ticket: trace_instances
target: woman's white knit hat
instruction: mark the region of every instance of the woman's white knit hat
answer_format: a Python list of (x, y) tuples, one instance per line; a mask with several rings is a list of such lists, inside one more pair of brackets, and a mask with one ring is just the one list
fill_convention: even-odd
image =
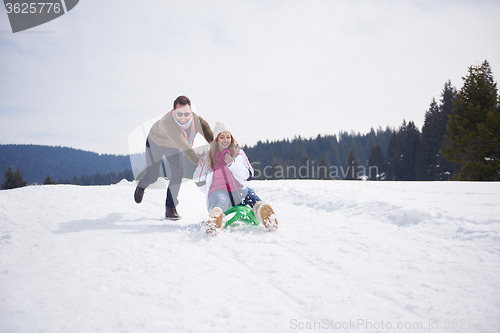
[(218, 137), (220, 133), (224, 132), (226, 131), (231, 132), (231, 131), (228, 126), (220, 122), (217, 122), (213, 130), (214, 134), (214, 139)]

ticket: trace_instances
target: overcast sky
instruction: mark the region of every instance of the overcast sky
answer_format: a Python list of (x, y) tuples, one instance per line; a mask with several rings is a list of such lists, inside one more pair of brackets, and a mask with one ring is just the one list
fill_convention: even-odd
[(500, 76), (500, 1), (345, 1), (327, 0), (179, 1), (81, 0), (74, 9), (57, 19), (24, 32), (12, 34), (5, 8), (0, 8), (0, 144), (38, 144), (64, 146), (110, 154), (128, 154), (128, 135), (142, 123), (171, 109), (173, 100), (179, 95), (187, 95), (196, 106), (198, 112), (213, 127), (218, 120), (227, 124), (240, 144), (254, 145), (257, 141), (335, 134), (342, 130), (368, 133), (371, 127), (399, 127), (403, 120), (413, 120), (420, 129), (432, 98), (439, 98), (445, 83), (449, 80), (460, 90), (469, 67), (486, 59), (490, 62), (496, 82)]

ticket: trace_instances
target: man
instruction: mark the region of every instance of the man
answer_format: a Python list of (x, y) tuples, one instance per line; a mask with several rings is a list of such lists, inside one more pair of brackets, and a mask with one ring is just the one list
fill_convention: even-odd
[(166, 207), (165, 219), (177, 220), (181, 219), (176, 209), (178, 203), (177, 199), (183, 175), (182, 162), (184, 154), (196, 165), (198, 165), (200, 158), (192, 148), (194, 138), (197, 133), (201, 133), (209, 144), (213, 139), (213, 133), (209, 125), (203, 118), (192, 112), (190, 99), (185, 96), (179, 96), (174, 102), (174, 109), (167, 113), (153, 125), (149, 133), (146, 143), (146, 163), (147, 167), (145, 176), (139, 182), (135, 191), (134, 198), (137, 203), (141, 202), (144, 196), (145, 188), (157, 181), (163, 156), (167, 159), (171, 172), (169, 176), (170, 180), (167, 190)]

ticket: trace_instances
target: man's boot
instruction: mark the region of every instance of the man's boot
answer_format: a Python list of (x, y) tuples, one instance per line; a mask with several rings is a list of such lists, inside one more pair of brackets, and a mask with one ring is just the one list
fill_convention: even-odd
[(136, 203), (141, 203), (144, 195), (145, 189), (138, 186), (137, 186), (134, 194), (134, 198)]
[(181, 218), (181, 216), (177, 213), (176, 208), (177, 207), (166, 207), (166, 209), (165, 218), (171, 220), (180, 220)]

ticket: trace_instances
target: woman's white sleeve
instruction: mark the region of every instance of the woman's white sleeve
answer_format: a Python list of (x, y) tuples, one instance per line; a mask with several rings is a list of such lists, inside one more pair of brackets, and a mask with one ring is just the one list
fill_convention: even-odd
[(251, 179), (252, 176), (253, 178), (253, 169), (245, 153), (244, 153), (242, 149), (240, 152), (235, 158), (232, 164), (228, 167), (231, 171), (231, 172), (239, 177), (239, 178), (247, 180)]

